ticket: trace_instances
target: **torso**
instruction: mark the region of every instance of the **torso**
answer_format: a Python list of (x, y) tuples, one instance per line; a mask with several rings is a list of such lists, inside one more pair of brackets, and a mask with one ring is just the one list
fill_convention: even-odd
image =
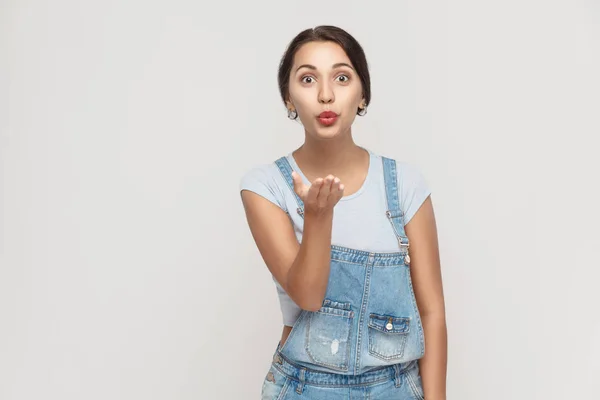
[[(367, 150), (361, 148), (360, 150), (362, 154), (363, 160), (356, 165), (357, 172), (351, 171), (347, 178), (343, 179), (345, 177), (338, 176), (345, 186), (344, 193), (346, 197), (356, 193), (364, 184), (369, 168), (371, 156)], [(283, 327), (280, 346), (283, 346), (292, 330), (292, 326), (284, 325)], [(301, 169), (303, 175), (311, 182), (319, 176), (313, 175)]]
[[(385, 187), (382, 156), (371, 152), (368, 177), (364, 179), (361, 187), (358, 179), (352, 179), (345, 191), (344, 196), (336, 206), (336, 217), (333, 222), (332, 231), (332, 244), (358, 250), (386, 253), (398, 251), (398, 243), (395, 232), (386, 214)], [(398, 179), (400, 204), (407, 206), (402, 210), (409, 220), (429, 193), (427, 186), (419, 172), (411, 165), (404, 163), (398, 163), (397, 170), (400, 175)], [(301, 242), (303, 222), (301, 215), (295, 212), (298, 203), (292, 191), (288, 186), (277, 166), (269, 164), (267, 170), (261, 171), (261, 175), (266, 174), (270, 179), (266, 185), (270, 185), (268, 193), (265, 189), (266, 196), (273, 193), (272, 201), (288, 212), (293, 223), (296, 236)], [(281, 347), (286, 343), (294, 325), (302, 310), (291, 301), (279, 284), (275, 281), (282, 306), (283, 321), (280, 339)], [(287, 155), (287, 159), (292, 169), (301, 175), (305, 184), (309, 184), (314, 175), (305, 176), (292, 155)]]

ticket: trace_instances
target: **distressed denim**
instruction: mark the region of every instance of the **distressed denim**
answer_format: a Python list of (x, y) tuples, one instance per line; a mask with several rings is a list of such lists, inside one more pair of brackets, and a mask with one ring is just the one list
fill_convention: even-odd
[[(383, 157), (387, 215), (398, 241), (399, 251), (390, 253), (377, 253), (332, 245), (329, 280), (322, 307), (317, 311), (302, 311), (283, 346), (278, 346), (270, 369), (263, 384), (262, 400), (287, 399), (422, 399), (423, 395), (417, 360), (423, 356), (425, 349), (423, 329), (413, 290), (410, 272), (409, 241), (404, 229), (404, 218), (398, 199), (396, 164), (394, 160)], [(276, 162), (289, 187), (294, 192), (290, 164), (283, 157)], [(298, 206), (297, 212), (303, 217), (303, 202), (295, 195)]]
[(321, 372), (303, 367), (281, 356), (279, 345), (273, 357), (273, 361), (262, 386), (262, 400), (290, 400), (295, 399), (302, 400), (356, 400), (360, 399), (379, 400), (424, 400), (421, 379), (419, 373), (418, 361), (414, 360), (406, 363), (377, 368), (359, 375), (345, 375), (334, 373)]

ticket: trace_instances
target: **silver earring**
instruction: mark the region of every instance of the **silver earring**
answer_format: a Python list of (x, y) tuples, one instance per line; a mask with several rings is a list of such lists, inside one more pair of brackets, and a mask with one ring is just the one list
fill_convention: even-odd
[(292, 110), (288, 109), (288, 118), (292, 120), (294, 120), (296, 119), (298, 115), (296, 110)]
[(362, 116), (366, 115), (367, 113), (367, 108), (366, 106), (363, 108), (359, 108), (358, 113), (357, 111), (357, 115)]

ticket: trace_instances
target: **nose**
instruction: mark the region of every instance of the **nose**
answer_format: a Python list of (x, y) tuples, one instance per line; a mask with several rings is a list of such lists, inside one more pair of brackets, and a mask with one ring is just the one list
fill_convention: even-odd
[(334, 101), (335, 97), (333, 91), (330, 86), (326, 83), (322, 84), (319, 91), (318, 98), (319, 102), (323, 104), (328, 104)]

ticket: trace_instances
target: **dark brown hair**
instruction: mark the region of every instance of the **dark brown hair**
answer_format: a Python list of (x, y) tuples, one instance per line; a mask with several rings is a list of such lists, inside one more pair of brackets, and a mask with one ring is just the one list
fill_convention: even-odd
[(290, 43), (281, 59), (278, 72), (278, 83), (281, 97), (285, 105), (289, 95), (289, 80), (294, 57), (296, 53), (302, 45), (315, 41), (330, 41), (339, 44), (347, 55), (360, 79), (362, 84), (363, 96), (365, 100), (365, 106), (370, 103), (371, 96), (370, 77), (366, 57), (362, 47), (354, 37), (339, 27), (324, 25), (307, 29), (299, 33)]

